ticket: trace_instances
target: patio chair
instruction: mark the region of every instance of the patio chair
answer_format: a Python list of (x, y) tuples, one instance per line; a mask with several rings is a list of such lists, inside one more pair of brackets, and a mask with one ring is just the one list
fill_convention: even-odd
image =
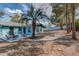
[(6, 41), (11, 42), (17, 41), (18, 37), (18, 35), (12, 35), (14, 36), (10, 35), (6, 35), (5, 38), (6, 36)]
[(15, 38), (15, 35), (4, 35), (8, 38), (6, 39)]

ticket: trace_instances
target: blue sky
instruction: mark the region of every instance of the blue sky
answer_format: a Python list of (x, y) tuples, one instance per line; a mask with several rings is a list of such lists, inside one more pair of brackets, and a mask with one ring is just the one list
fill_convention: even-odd
[(21, 9), (21, 5), (17, 3), (15, 4), (16, 3), (11, 4), (13, 3), (3, 3), (1, 4), (0, 2), (0, 9), (6, 8), (7, 7), (13, 9)]
[(25, 12), (28, 8), (27, 5), (18, 3), (0, 3), (0, 10), (2, 10), (7, 14), (3, 16), (4, 17), (0, 19), (4, 21), (9, 21), (10, 20), (9, 16), (10, 16), (14, 13), (18, 12), (21, 13)]
[[(13, 14), (18, 12), (19, 13), (28, 13), (26, 12), (30, 9), (29, 8), (28, 6), (31, 4), (26, 3), (28, 4), (18, 3), (0, 3), (0, 10), (2, 10), (6, 13), (5, 14), (1, 19), (0, 17), (0, 21), (3, 20), (1, 21), (5, 21), (5, 22), (10, 20), (11, 18), (9, 17), (13, 15)], [(42, 9), (42, 12), (48, 16), (50, 16), (52, 13), (52, 7), (48, 4), (33, 4), (33, 6), (37, 9), (38, 8)], [(41, 23), (47, 24), (48, 22), (46, 19), (44, 23), (43, 20), (40, 20)], [(42, 6), (42, 7), (41, 8), (41, 6)]]

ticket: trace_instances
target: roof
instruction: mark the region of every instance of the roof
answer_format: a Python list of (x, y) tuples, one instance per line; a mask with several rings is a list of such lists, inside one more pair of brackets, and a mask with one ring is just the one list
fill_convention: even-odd
[[(27, 27), (25, 26), (24, 26), (19, 23), (11, 22), (12, 21), (8, 22), (0, 21), (0, 26), (8, 26), (19, 27)], [(40, 27), (38, 26), (45, 28), (45, 26), (43, 24), (39, 23), (37, 23), (36, 26), (37, 26)], [(29, 26), (33, 25), (31, 24), (31, 23), (27, 25)]]
[[(38, 27), (41, 27), (46, 28), (46, 26), (44, 26), (44, 25), (40, 23), (36, 23), (37, 28)], [(26, 26), (32, 26), (32, 23), (31, 23)]]
[(39, 27), (39, 26), (45, 28), (47, 27), (40, 23), (36, 25)]
[(0, 26), (10, 26), (19, 27), (23, 27), (20, 23), (10, 22), (8, 22), (0, 21)]

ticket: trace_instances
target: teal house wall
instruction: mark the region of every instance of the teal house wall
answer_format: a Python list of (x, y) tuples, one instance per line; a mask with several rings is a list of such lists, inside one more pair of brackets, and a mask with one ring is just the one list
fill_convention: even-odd
[[(0, 26), (0, 35), (4, 36), (7, 35), (10, 29), (9, 30), (9, 26)], [(24, 34), (24, 30), (23, 32), (24, 28), (25, 27), (13, 27), (14, 33), (15, 35)], [(26, 34), (26, 33), (25, 32), (25, 34)]]
[[(10, 27), (12, 27), (14, 31), (14, 34), (17, 35), (21, 34), (21, 35), (25, 34), (26, 35), (32, 35), (33, 31), (32, 33), (32, 23), (31, 25), (23, 26), (19, 24), (11, 22), (0, 22), (0, 35), (3, 36), (7, 35), (10, 29)], [(36, 26), (35, 33), (37, 33), (35, 34), (40, 33), (44, 32), (45, 27), (41, 24), (37, 24)]]

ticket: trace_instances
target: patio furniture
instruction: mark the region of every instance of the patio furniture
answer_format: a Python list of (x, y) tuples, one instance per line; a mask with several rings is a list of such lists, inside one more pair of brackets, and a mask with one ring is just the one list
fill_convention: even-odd
[(17, 36), (13, 35), (4, 35), (8, 38), (6, 39), (14, 38)]
[(20, 34), (16, 35), (13, 36), (11, 35), (0, 36), (0, 42), (15, 42), (21, 40), (23, 40), (24, 36)]
[(18, 35), (5, 35), (6, 39), (6, 40), (13, 41), (17, 39), (18, 39)]

